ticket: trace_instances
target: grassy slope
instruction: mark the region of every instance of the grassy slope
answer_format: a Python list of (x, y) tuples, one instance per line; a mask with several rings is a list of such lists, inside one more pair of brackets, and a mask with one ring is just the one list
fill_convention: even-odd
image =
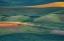
[(19, 28), (21, 29), (20, 30), (16, 30), (8, 29), (4, 29), (0, 28), (0, 35), (8, 34), (15, 33), (29, 33), (42, 34), (50, 34), (50, 31), (43, 29), (35, 27), (23, 26)]
[(42, 25), (48, 28), (56, 29), (60, 30), (64, 30), (64, 14), (47, 14), (49, 15), (42, 16), (38, 18), (34, 19), (34, 21), (37, 25), (38, 24)]
[(46, 22), (50, 23), (48, 22), (60, 23), (64, 23), (64, 14), (47, 14), (49, 15), (42, 16), (40, 17), (35, 19), (34, 21), (37, 22), (43, 23), (43, 22), (47, 23)]
[[(11, 16), (16, 15), (22, 15), (35, 16), (41, 16), (46, 15), (50, 13), (53, 13), (59, 11), (64, 10), (64, 8), (43, 8), (39, 9), (31, 8), (0, 8), (0, 15), (7, 15)], [(47, 33), (51, 33), (47, 30), (44, 30), (40, 28), (28, 27), (23, 27), (25, 26), (21, 27), (20, 31), (18, 31), (7, 29), (1, 29), (0, 27), (0, 35), (13, 33), (35, 33), (40, 34)], [(58, 16), (53, 17), (55, 16), (52, 17), (52, 18), (54, 17), (55, 18), (56, 17)], [(49, 24), (44, 24), (47, 25)], [(58, 20), (59, 20), (60, 19), (58, 19)], [(52, 25), (53, 25), (53, 24), (52, 23)], [(63, 23), (63, 25), (64, 25), (64, 24)], [(56, 20), (57, 20), (57, 19), (56, 19)]]

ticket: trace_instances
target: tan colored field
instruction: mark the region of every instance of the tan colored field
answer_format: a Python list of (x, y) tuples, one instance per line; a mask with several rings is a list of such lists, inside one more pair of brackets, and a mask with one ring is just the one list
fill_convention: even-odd
[(34, 26), (34, 24), (23, 23), (19, 22), (0, 22), (0, 27), (4, 28), (8, 28), (12, 27), (11, 28), (16, 27), (19, 26), (17, 27), (24, 26)]
[(26, 6), (29, 8), (44, 8), (55, 7), (64, 7), (64, 2), (54, 2), (52, 3), (40, 5), (30, 6)]

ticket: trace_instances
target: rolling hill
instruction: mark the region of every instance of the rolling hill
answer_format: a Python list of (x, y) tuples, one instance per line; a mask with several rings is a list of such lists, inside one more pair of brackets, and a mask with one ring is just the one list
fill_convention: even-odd
[(6, 7), (8, 6), (1, 7), (3, 6), (0, 6), (0, 15), (6, 15), (11, 16), (20, 15), (33, 16), (41, 16), (46, 15), (51, 13), (64, 14), (64, 2), (55, 2), (47, 4), (32, 6), (22, 6), (24, 7), (20, 6), (16, 6), (18, 7), (13, 6), (9, 7), (11, 6)]
[[(63, 13), (59, 13), (63, 11), (64, 11), (64, 8), (60, 7), (56, 7), (46, 8), (29, 8), (25, 7), (17, 8), (19, 7), (15, 8), (12, 7), (8, 8), (4, 7), (6, 8), (2, 7), (0, 7), (0, 15), (4, 15), (13, 16), (20, 15), (33, 16), (41, 16), (45, 15), (56, 12), (57, 13), (63, 14), (64, 12)], [(59, 12), (58, 13), (58, 11), (59, 11)]]
[(44, 8), (55, 7), (64, 7), (64, 2), (54, 2), (52, 3), (40, 5), (30, 6), (26, 6), (29, 8)]
[(42, 16), (40, 17), (35, 19), (34, 21), (37, 22), (44, 23), (42, 22), (46, 23), (47, 21), (47, 23), (51, 22), (58, 23), (64, 23), (64, 14), (47, 14), (49, 15)]
[[(20, 21), (21, 20), (23, 21), (24, 19), (23, 19), (25, 16), (28, 16), (26, 18), (28, 17), (29, 18), (29, 16), (32, 16), (33, 17), (33, 16), (39, 16), (39, 18), (35, 18), (35, 20), (34, 20), (35, 22), (41, 22), (41, 23), (44, 22), (45, 23), (46, 22), (64, 23), (64, 15), (63, 14), (64, 14), (64, 2), (54, 2), (54, 3), (50, 3), (50, 4), (36, 5), (36, 6), (26, 6), (26, 7), (14, 7), (12, 6), (12, 7), (2, 7), (2, 6), (0, 6), (0, 16), (2, 17), (0, 19), (2, 19), (5, 17), (7, 18), (7, 21)], [(26, 28), (26, 26), (24, 27), (24, 26), (21, 27), (21, 30), (17, 32), (17, 31), (14, 31), (14, 30), (9, 30), (9, 29), (2, 29), (2, 28), (0, 28), (1, 30), (0, 30), (1, 36), (2, 34), (9, 34), (9, 33), (37, 33), (37, 34), (50, 33), (48, 30), (46, 30), (43, 32), (43, 29), (40, 28), (36, 28), (35, 27), (33, 28), (33, 27), (28, 27)], [(21, 16), (17, 16), (17, 15), (23, 15), (24, 17), (21, 19)], [(62, 26), (62, 24), (60, 26)], [(3, 16), (5, 16), (3, 17)], [(3, 21), (1, 20), (1, 21)], [(64, 26), (64, 24), (63, 25)], [(52, 26), (54, 28), (53, 26)], [(26, 19), (25, 19), (26, 20)], [(48, 31), (48, 32), (47, 32)]]

